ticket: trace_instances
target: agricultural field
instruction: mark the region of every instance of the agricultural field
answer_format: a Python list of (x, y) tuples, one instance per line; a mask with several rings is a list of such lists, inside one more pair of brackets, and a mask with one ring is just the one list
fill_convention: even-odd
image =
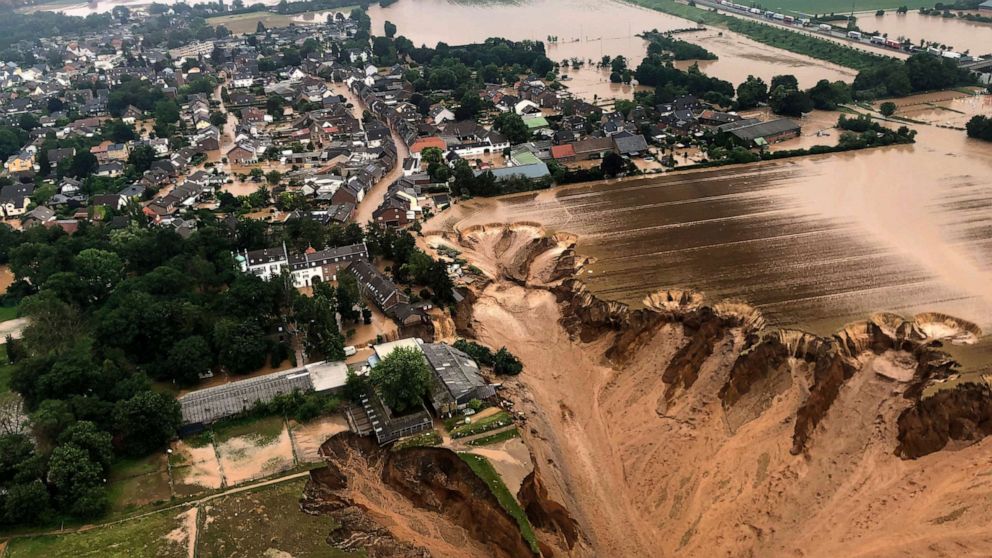
[(109, 499), (111, 512), (127, 512), (149, 504), (162, 503), (170, 500), (172, 495), (168, 467), (168, 459), (165, 454), (155, 454), (144, 458), (123, 460), (113, 464), (109, 477)]
[(857, 0), (853, 1), (843, 0), (773, 0), (769, 2), (759, 3), (764, 9), (782, 12), (792, 12), (804, 14), (822, 14), (835, 13), (839, 14), (850, 13), (853, 5), (855, 11), (894, 10), (904, 5), (910, 9), (917, 9), (921, 7), (933, 7), (937, 0)]
[(136, 557), (159, 558), (185, 558), (191, 555), (188, 548), (190, 533), (192, 529), (191, 512), (172, 509), (121, 523), (93, 528), (82, 532), (59, 535), (31, 537), (15, 539), (9, 543), (4, 558), (131, 558)]
[(299, 509), (299, 501), (306, 479), (265, 486), (259, 489), (222, 497), (205, 504), (197, 546), (197, 556), (220, 556), (232, 558), (254, 558), (266, 556), (278, 556), (334, 558), (354, 556), (331, 548), (324, 542), (335, 525), (329, 517), (307, 515)]
[(239, 14), (213, 17), (206, 19), (207, 24), (213, 26), (223, 25), (233, 34), (250, 34), (256, 32), (259, 21), (267, 28), (288, 27), (294, 20), (294, 16), (280, 14), (264, 11)]
[(224, 476), (226, 486), (231, 486), (250, 480), (272, 475), (292, 468), (296, 464), (290, 435), (281, 417), (267, 417), (261, 419), (238, 421), (226, 424), (214, 429), (214, 442)]

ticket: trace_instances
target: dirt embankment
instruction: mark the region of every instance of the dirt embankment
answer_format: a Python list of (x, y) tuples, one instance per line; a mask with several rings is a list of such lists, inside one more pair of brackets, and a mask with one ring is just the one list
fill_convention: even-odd
[[(474, 556), (492, 556), (502, 558), (526, 558), (534, 555), (524, 539), (516, 522), (503, 508), (487, 486), (456, 453), (444, 448), (411, 448), (394, 452), (380, 448), (369, 439), (347, 433), (337, 435), (323, 444), (321, 452), (328, 461), (327, 467), (313, 471), (302, 501), (304, 511), (330, 515), (341, 525), (328, 538), (329, 545), (344, 550), (364, 550), (369, 557)], [(547, 521), (541, 516), (535, 516), (551, 533), (567, 528), (568, 514), (561, 506), (548, 500), (546, 493), (534, 492), (526, 504), (535, 511), (552, 510)], [(565, 541), (575, 536), (575, 530), (566, 532)], [(543, 551), (552, 556), (554, 551), (549, 547)]]
[(460, 327), (490, 346), (511, 346), (526, 366), (523, 375), (505, 383), (505, 392), (528, 418), (524, 437), (542, 468), (543, 489), (566, 506), (586, 541), (567, 551), (573, 556), (813, 556), (992, 555), (991, 507), (992, 480), (979, 474), (992, 458), (989, 430), (988, 387), (945, 388), (929, 399), (922, 396), (926, 385), (955, 374), (955, 362), (939, 349), (942, 342), (967, 342), (981, 333), (971, 325), (943, 315), (921, 315), (909, 320), (883, 313), (824, 337), (793, 330), (768, 331), (759, 313), (741, 303), (708, 303), (696, 293), (670, 290), (647, 298), (643, 310), (596, 298), (577, 280), (553, 276), (555, 254), (566, 254), (571, 245), (530, 240), (543, 231), (519, 224), (508, 233), (491, 226), (447, 238), (492, 279), (479, 284)]

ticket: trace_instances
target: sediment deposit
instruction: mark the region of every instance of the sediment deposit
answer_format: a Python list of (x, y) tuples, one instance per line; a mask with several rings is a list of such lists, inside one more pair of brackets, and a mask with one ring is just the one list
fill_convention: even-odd
[(541, 467), (544, 494), (564, 505), (586, 542), (565, 551), (574, 556), (919, 556), (992, 554), (992, 533), (986, 528), (992, 518), (992, 482), (985, 472), (991, 459), (989, 386), (951, 381), (959, 375), (955, 361), (943, 351), (945, 343), (970, 343), (982, 335), (978, 327), (950, 316), (877, 314), (824, 337), (797, 330), (767, 328), (759, 312), (741, 302), (707, 301), (704, 294), (681, 289), (656, 293), (639, 309), (593, 296), (581, 280), (585, 260), (575, 255), (572, 236), (546, 234), (539, 226), (524, 223), (428, 234), (427, 244), (445, 243), (456, 247), (488, 276), (474, 285), (470, 312), (458, 314), (457, 330), (491, 346), (509, 346), (521, 357), (526, 370), (503, 390), (528, 417), (524, 437)]
[[(456, 453), (448, 449), (424, 447), (392, 451), (378, 447), (373, 440), (345, 433), (329, 438), (320, 449), (328, 467), (312, 470), (301, 505), (305, 513), (330, 515), (340, 525), (328, 536), (328, 544), (338, 549), (352, 551), (364, 550), (369, 557), (488, 556), (500, 558), (526, 558), (534, 555), (515, 521), (503, 508), (487, 486)], [(519, 497), (538, 528), (545, 532), (551, 543), (541, 545), (544, 556), (554, 556), (558, 544), (565, 548), (574, 545), (578, 535), (574, 522), (562, 506), (548, 499), (547, 493), (531, 473)]]

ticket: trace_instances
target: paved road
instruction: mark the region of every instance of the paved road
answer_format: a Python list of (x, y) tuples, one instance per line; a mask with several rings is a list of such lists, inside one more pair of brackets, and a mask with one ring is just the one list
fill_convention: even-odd
[(860, 51), (903, 59), (909, 58), (910, 53), (871, 43), (867, 38), (859, 40), (848, 37), (844, 31), (822, 31), (814, 27), (806, 28), (769, 19), (756, 14), (745, 13), (729, 10), (715, 2), (704, 0), (696, 0), (696, 5), (705, 8), (716, 8), (723, 14), (743, 19), (748, 19), (789, 30), (790, 31), (804, 35), (840, 43), (853, 47)]

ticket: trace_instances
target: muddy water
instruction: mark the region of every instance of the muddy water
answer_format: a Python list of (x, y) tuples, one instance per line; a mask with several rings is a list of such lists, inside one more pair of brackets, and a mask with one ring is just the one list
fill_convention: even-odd
[[(635, 35), (652, 29), (667, 30), (695, 27), (693, 22), (644, 8), (608, 1), (584, 0), (532, 0), (516, 3), (458, 3), (445, 0), (402, 0), (385, 8), (373, 4), (369, 9), (374, 33), (381, 33), (386, 20), (398, 25), (398, 33), (409, 38), (417, 45), (433, 46), (440, 41), (453, 45), (480, 41), (495, 36), (516, 40), (547, 40), (548, 36), (557, 36), (558, 42), (547, 45), (548, 56), (555, 61), (574, 58), (595, 62), (605, 55), (627, 57), (635, 67), (645, 55), (646, 43)], [(683, 39), (703, 45), (718, 56), (719, 60), (699, 63), (706, 72), (737, 84), (751, 74), (761, 76), (767, 81), (775, 74), (794, 73), (803, 86), (812, 86), (818, 79), (851, 80), (855, 74), (850, 70), (765, 46), (732, 33), (712, 30), (681, 35)], [(610, 84), (603, 73), (587, 68), (573, 75), (575, 80), (568, 85), (584, 96), (629, 97), (633, 89)], [(693, 62), (680, 62), (680, 67), (687, 67)]]
[[(527, 221), (579, 235), (578, 252), (595, 260), (581, 276), (595, 293), (638, 306), (644, 295), (661, 288), (692, 288), (703, 292), (710, 300), (739, 299), (758, 306), (772, 325), (800, 327), (827, 335), (845, 323), (884, 310), (910, 315), (932, 309), (976, 322), (988, 333), (992, 326), (992, 146), (967, 139), (962, 131), (920, 126), (917, 144), (773, 163), (669, 175), (631, 182), (569, 187), (539, 193), (463, 203), (447, 218), (446, 226)], [(987, 341), (979, 350), (960, 355), (967, 365), (992, 361)]]
[(903, 15), (890, 12), (881, 17), (875, 17), (873, 13), (861, 13), (857, 14), (859, 27), (864, 30), (882, 32), (895, 39), (906, 38), (918, 45), (921, 39), (931, 42), (936, 42), (953, 47), (954, 51), (963, 52), (967, 50), (973, 55), (992, 54), (992, 24), (974, 23), (962, 19), (924, 16), (914, 11)]

